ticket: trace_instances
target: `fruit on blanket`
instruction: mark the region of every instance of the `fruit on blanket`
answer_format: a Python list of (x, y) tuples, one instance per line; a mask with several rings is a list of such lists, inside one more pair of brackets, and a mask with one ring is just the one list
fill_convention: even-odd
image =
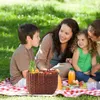
[(79, 85), (80, 88), (82, 89), (86, 89), (87, 87), (86, 82), (85, 84), (82, 80)]
[(39, 71), (36, 67), (35, 72), (33, 69), (31, 72), (32, 74), (39, 73)]
[(79, 85), (79, 81), (77, 80), (73, 80), (72, 86), (73, 85)]
[(66, 87), (67, 92), (69, 89), (70, 91), (70, 87)]
[(39, 73), (39, 71), (36, 67), (35, 73)]
[(80, 81), (79, 84), (80, 87), (83, 86), (84, 82), (82, 81)]
[(83, 85), (83, 88), (87, 88), (87, 86), (85, 82)]

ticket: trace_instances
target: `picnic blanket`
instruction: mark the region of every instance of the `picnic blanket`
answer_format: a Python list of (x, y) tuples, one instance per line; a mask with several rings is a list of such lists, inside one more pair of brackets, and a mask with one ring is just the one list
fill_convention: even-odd
[[(3, 81), (1, 82), (0, 83), (0, 95), (16, 96), (23, 96), (30, 95), (26, 87), (20, 87), (22, 88), (14, 86), (9, 83), (10, 82)], [(61, 90), (54, 91), (56, 92), (51, 96), (56, 96), (60, 94), (66, 97), (77, 97), (84, 94), (85, 95), (100, 96), (100, 90), (95, 90), (89, 91), (91, 90), (76, 88), (78, 89), (65, 90), (67, 89)], [(63, 81), (64, 85), (67, 81)], [(41, 96), (43, 96), (42, 94)]]

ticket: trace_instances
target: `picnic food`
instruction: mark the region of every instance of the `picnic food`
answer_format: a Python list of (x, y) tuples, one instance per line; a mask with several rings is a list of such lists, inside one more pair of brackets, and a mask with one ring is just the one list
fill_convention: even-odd
[[(58, 72), (55, 70), (50, 70), (40, 71), (36, 72), (36, 68), (31, 68), (29, 68), (33, 70), (29, 70), (27, 74), (26, 80), (27, 86), (27, 88), (30, 94), (53, 94), (55, 91), (57, 87), (58, 79)], [(32, 63), (32, 66), (31, 67), (34, 65)]]
[(72, 85), (79, 85), (79, 81), (77, 80), (73, 80)]

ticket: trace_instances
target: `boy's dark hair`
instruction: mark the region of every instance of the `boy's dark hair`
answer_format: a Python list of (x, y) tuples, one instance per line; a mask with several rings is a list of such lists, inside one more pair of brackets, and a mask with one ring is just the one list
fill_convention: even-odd
[(19, 26), (18, 31), (18, 36), (21, 43), (22, 44), (27, 44), (26, 38), (28, 37), (26, 36), (30, 36), (32, 40), (34, 34), (39, 31), (39, 28), (33, 24), (23, 24)]
[(100, 35), (100, 19), (96, 19), (98, 20), (92, 21), (94, 22), (90, 24), (88, 28), (88, 30), (92, 33), (94, 34), (92, 35), (96, 35), (94, 36), (99, 37)]

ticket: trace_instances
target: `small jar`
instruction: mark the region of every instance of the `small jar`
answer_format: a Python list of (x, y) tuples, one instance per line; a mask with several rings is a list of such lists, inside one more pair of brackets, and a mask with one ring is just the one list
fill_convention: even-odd
[(73, 84), (73, 80), (75, 80), (75, 72), (73, 68), (71, 68), (68, 74), (68, 84)]

